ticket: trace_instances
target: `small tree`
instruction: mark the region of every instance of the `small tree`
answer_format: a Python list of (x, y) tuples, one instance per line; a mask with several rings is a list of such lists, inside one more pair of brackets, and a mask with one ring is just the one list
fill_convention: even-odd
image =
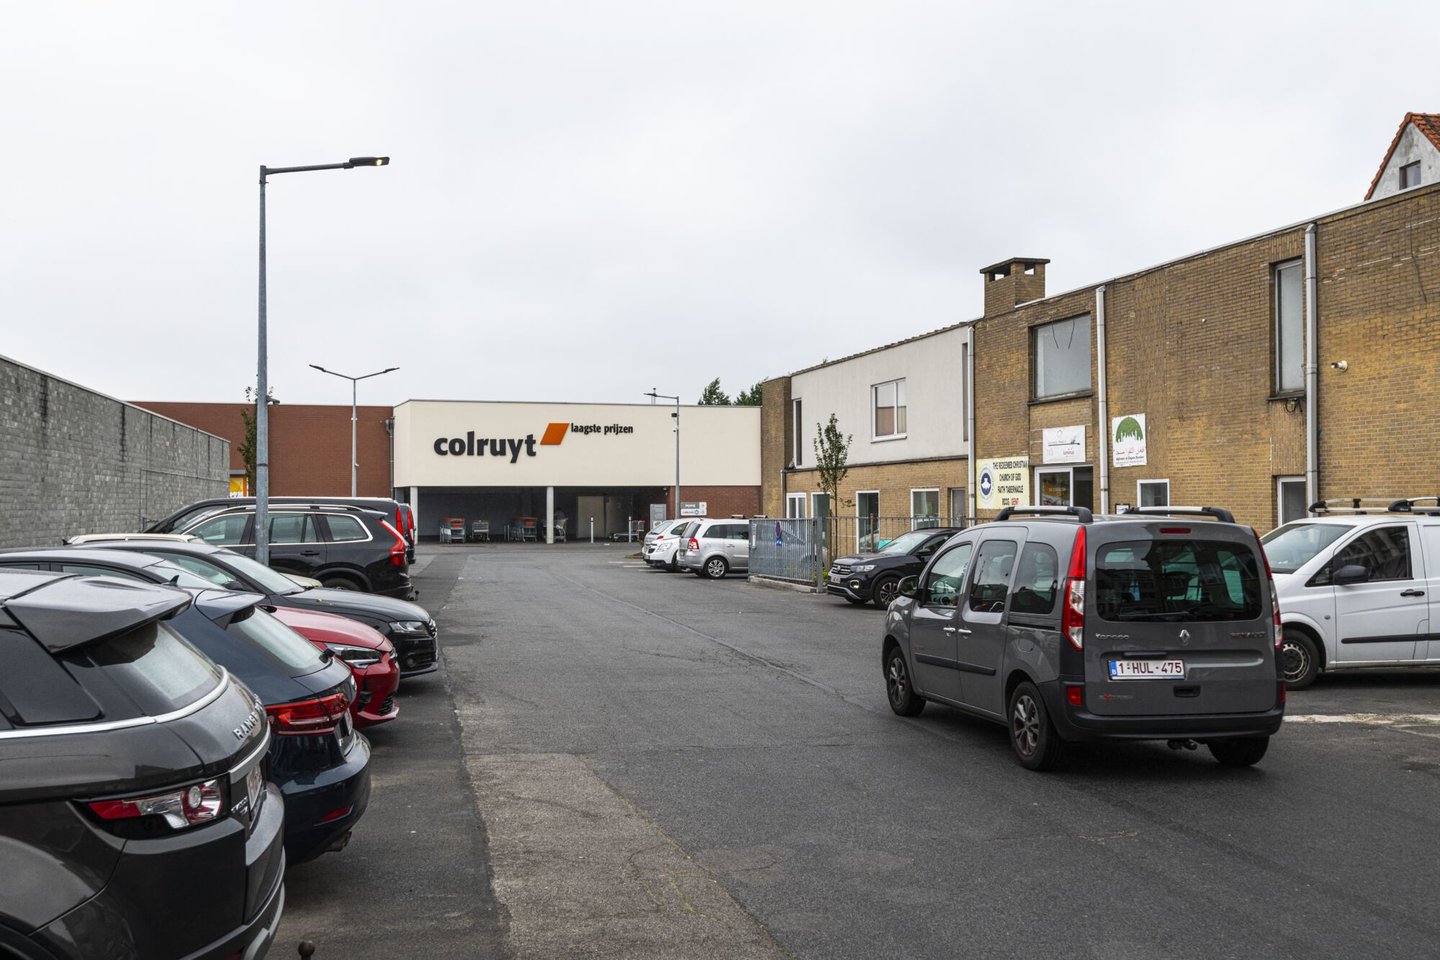
[(255, 411), (250, 407), (241, 407), (241, 415), (244, 426), (244, 439), (239, 447), (239, 451), (245, 471), (246, 489), (253, 494), (255, 490), (256, 454), (257, 432)]
[(734, 405), (753, 406), (761, 406), (763, 402), (762, 393), (762, 382), (756, 382), (753, 387), (738, 394), (734, 400)]
[(729, 397), (720, 387), (720, 381), (718, 377), (708, 384), (700, 396), (698, 405), (730, 405), (731, 401)]
[[(832, 412), (826, 425), (817, 424), (817, 435), (813, 442), (820, 488), (828, 497), (831, 506), (827, 525), (833, 527), (836, 508), (849, 505), (849, 501), (842, 500), (839, 495), (840, 486), (848, 472), (848, 449), (853, 435), (843, 435), (838, 427), (836, 415)], [(824, 533), (826, 547), (833, 541), (832, 531), (828, 530)]]

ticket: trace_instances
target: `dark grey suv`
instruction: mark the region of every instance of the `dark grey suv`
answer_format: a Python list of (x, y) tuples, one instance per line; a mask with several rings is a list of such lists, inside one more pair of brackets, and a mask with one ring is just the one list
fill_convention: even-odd
[(1211, 507), (1146, 508), (1117, 516), (1095, 516), (1086, 508), (1019, 507), (951, 538), (889, 609), (882, 644), (884, 678), (892, 711), (913, 717), (931, 700), (1008, 725), (1017, 759), (1029, 769), (1049, 769), (1058, 763), (1067, 742), (1160, 739), (1179, 747), (1204, 743), (1223, 765), (1258, 763), (1283, 719), (1285, 689), (1277, 664), (1278, 614), (1268, 567), (1254, 530), (1235, 524), (1228, 511)]
[(0, 570), (0, 816), (0, 957), (39, 960), (100, 957), (150, 960), (262, 956), (272, 939), (283, 907), (283, 800), (265, 776), (270, 729), (260, 701), (168, 627), (168, 620), (191, 604), (190, 594), (172, 587), (27, 570)]

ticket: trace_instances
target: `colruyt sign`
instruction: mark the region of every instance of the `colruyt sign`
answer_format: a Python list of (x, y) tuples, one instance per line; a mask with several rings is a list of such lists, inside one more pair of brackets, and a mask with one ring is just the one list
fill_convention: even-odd
[[(673, 406), (653, 405), (544, 404), (411, 400), (396, 406), (394, 429), (395, 485), (399, 487), (670, 487), (675, 480), (676, 458)], [(760, 408), (696, 407), (681, 407), (681, 482), (683, 486), (754, 486), (760, 483)]]

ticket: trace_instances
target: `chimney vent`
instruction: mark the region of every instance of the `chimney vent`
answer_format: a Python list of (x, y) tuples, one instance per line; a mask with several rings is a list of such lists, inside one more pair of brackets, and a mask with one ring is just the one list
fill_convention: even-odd
[(989, 317), (1009, 311), (1019, 304), (1043, 299), (1045, 295), (1045, 265), (1049, 263), (1049, 259), (1016, 257), (985, 267), (980, 271), (984, 277), (984, 317)]

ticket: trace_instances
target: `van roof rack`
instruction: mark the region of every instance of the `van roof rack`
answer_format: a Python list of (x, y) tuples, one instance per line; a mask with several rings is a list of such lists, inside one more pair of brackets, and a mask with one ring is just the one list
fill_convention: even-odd
[(1407, 498), (1373, 497), (1329, 498), (1312, 503), (1308, 508), (1308, 512), (1315, 515), (1332, 514), (1352, 514), (1407, 513), (1414, 512), (1417, 504), (1423, 502), (1430, 502), (1440, 509), (1440, 497), (1432, 496), (1417, 496)]
[(1233, 515), (1228, 509), (1209, 506), (1192, 506), (1169, 505), (1165, 506), (1133, 506), (1125, 512), (1125, 517), (1134, 514), (1166, 516), (1168, 515), (1207, 516), (1224, 523), (1235, 523)]
[(1009, 519), (1016, 514), (1074, 516), (1081, 524), (1088, 524), (1093, 522), (1093, 513), (1089, 508), (1077, 506), (1056, 506), (1026, 505), (1004, 507), (997, 516), (995, 521), (1003, 521)]

